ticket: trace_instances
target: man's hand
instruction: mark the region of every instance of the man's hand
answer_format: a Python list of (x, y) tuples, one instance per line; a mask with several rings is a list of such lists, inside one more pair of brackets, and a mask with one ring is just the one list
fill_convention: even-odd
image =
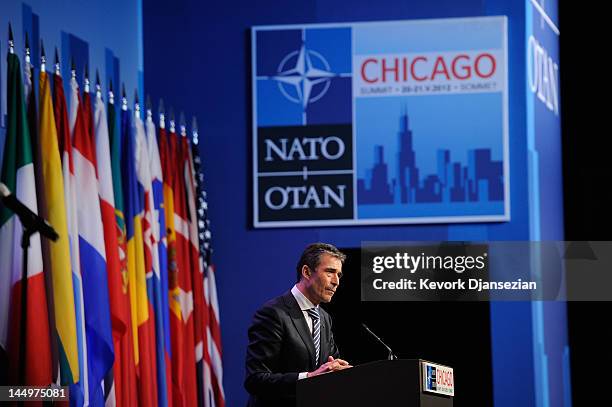
[(335, 359), (331, 356), (329, 356), (328, 361), (320, 366), (318, 369), (312, 372), (308, 372), (307, 377), (311, 377), (323, 374), (341, 370), (353, 367), (347, 361), (340, 359)]

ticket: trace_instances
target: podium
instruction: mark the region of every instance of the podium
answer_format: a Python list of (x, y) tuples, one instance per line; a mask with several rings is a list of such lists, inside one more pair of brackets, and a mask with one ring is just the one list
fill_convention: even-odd
[[(391, 360), (377, 361), (357, 366), (342, 371), (321, 375), (297, 381), (297, 407), (306, 407), (348, 406), (355, 407), (367, 406), (404, 407), (453, 407), (453, 396), (438, 394), (426, 390), (426, 374), (422, 364), (434, 365), (424, 360)], [(454, 385), (452, 373), (450, 379)]]

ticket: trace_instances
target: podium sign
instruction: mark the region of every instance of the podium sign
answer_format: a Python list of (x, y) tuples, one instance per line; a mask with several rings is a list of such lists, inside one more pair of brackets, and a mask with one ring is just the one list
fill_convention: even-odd
[(421, 361), (423, 382), (422, 391), (449, 396), (454, 396), (454, 380), (453, 369), (449, 367), (425, 361)]

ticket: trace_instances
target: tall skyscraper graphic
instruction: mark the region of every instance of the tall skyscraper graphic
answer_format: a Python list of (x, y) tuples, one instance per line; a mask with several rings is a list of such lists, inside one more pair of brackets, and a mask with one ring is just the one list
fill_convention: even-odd
[(414, 202), (415, 198), (413, 191), (416, 191), (418, 186), (418, 170), (416, 167), (415, 159), (416, 155), (413, 146), (413, 134), (409, 127), (409, 118), (405, 108), (400, 120), (400, 129), (398, 135), (398, 143), (399, 147), (398, 156), (398, 163), (397, 176), (398, 180), (396, 189), (399, 193), (399, 203)]

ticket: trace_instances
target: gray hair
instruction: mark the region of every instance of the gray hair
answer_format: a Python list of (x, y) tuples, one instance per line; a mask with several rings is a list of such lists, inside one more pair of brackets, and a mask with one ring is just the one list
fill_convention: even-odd
[(320, 263), (320, 259), (323, 254), (328, 254), (340, 260), (343, 265), (346, 258), (346, 255), (339, 250), (333, 245), (319, 242), (320, 243), (313, 243), (307, 246), (303, 252), (296, 266), (297, 278), (296, 282), (299, 282), (302, 275), (301, 271), (304, 265), (307, 266), (314, 272)]

